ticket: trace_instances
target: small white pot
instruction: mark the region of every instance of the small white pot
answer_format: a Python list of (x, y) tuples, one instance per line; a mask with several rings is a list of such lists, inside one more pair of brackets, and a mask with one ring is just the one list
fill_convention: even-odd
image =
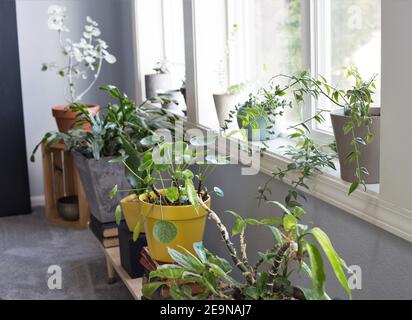
[(148, 99), (155, 97), (158, 93), (160, 91), (166, 91), (176, 89), (175, 87), (174, 80), (171, 74), (170, 73), (167, 73), (163, 74), (153, 74), (145, 75), (146, 97)]
[(229, 120), (229, 113), (230, 111), (235, 109), (236, 106), (239, 102), (239, 95), (237, 94), (230, 94), (224, 93), (226, 94), (213, 94), (214, 101), (218, 119), (220, 127), (224, 127), (225, 125), (225, 120)]

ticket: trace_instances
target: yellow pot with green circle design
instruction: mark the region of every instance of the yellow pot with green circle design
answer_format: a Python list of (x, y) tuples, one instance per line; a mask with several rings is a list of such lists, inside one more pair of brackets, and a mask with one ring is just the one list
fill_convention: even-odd
[(133, 232), (137, 223), (139, 222), (143, 223), (143, 217), (141, 214), (141, 204), (137, 195), (136, 194), (132, 194), (120, 200), (120, 203), (122, 210), (126, 223), (130, 232)]
[[(200, 207), (196, 209), (193, 205), (175, 206), (159, 205), (150, 203), (146, 201), (148, 195), (144, 194), (139, 196), (141, 208), (141, 213), (144, 218), (144, 228), (146, 235), (149, 251), (152, 258), (157, 261), (167, 263), (174, 263), (168, 253), (168, 247), (176, 250), (182, 252), (182, 247), (195, 254), (193, 248), (193, 244), (197, 242), (201, 242), (203, 239), (207, 215), (206, 209)], [(210, 208), (211, 200), (209, 196), (205, 203)], [(165, 190), (158, 190), (161, 194), (165, 194)], [(154, 198), (154, 193), (150, 195)]]

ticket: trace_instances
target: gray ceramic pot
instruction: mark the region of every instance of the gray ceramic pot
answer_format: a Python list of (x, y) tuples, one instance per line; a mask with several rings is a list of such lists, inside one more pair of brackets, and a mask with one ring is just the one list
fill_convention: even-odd
[(145, 75), (146, 98), (149, 99), (154, 97), (157, 96), (158, 91), (164, 91), (177, 89), (174, 83), (174, 81), (172, 75), (168, 73), (163, 73), (165, 74), (153, 74)]
[[(331, 116), (332, 124), (336, 141), (341, 171), (341, 178), (346, 181), (353, 182), (357, 180), (355, 175), (356, 165), (354, 161), (350, 162), (347, 160), (347, 156), (353, 151), (351, 144), (353, 137), (350, 131), (346, 136), (343, 131), (343, 127), (350, 121), (350, 117), (344, 115), (343, 109), (332, 111)], [(373, 121), (369, 128), (375, 137), (371, 143), (365, 146), (360, 145), (360, 150), (361, 154), (360, 159), (360, 166), (368, 169), (370, 175), (363, 175), (363, 178), (367, 184), (374, 184), (379, 183), (379, 177), (380, 141), (380, 108), (371, 108), (370, 113)], [(358, 128), (355, 128), (355, 136), (364, 138), (367, 134), (367, 129), (364, 125)]]
[(115, 221), (115, 210), (123, 195), (119, 194), (110, 201), (109, 195), (114, 186), (117, 184), (119, 189), (130, 189), (125, 174), (124, 165), (120, 163), (113, 164), (109, 163), (112, 157), (106, 157), (99, 160), (89, 159), (84, 158), (80, 153), (74, 152), (73, 154), (75, 161), (87, 198), (90, 211), (95, 218), (102, 223), (112, 222)]

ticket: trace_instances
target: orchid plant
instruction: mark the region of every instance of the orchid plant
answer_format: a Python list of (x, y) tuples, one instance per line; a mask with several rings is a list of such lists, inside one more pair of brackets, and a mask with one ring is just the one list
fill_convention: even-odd
[[(57, 70), (57, 74), (62, 77), (67, 77), (68, 83), (64, 90), (65, 98), (70, 104), (81, 101), (84, 96), (89, 92), (96, 82), (101, 72), (104, 61), (113, 65), (116, 61), (116, 57), (107, 51), (109, 47), (105, 41), (100, 38), (101, 34), (98, 23), (88, 16), (87, 16), (83, 34), (78, 42), (73, 42), (70, 38), (63, 39), (64, 32), (68, 34), (69, 30), (65, 23), (67, 18), (66, 12), (66, 8), (58, 5), (53, 5), (48, 8), (49, 19), (48, 20), (48, 28), (58, 33), (59, 44), (63, 55), (67, 58), (67, 65), (61, 66), (56, 63), (43, 63), (42, 67), (42, 71), (53, 70)], [(91, 75), (91, 79), (88, 85), (82, 92), (77, 92), (77, 79), (88, 80)]]

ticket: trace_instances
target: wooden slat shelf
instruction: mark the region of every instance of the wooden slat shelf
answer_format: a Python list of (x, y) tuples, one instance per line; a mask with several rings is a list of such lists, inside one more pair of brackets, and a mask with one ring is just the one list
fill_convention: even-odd
[(106, 257), (108, 276), (111, 281), (114, 277), (114, 270), (125, 285), (135, 300), (141, 300), (142, 294), (142, 278), (132, 279), (124, 269), (122, 268), (120, 258), (120, 251), (119, 247), (105, 248), (101, 247)]
[[(90, 215), (87, 203), (87, 199), (76, 167), (72, 156), (65, 145), (61, 143), (57, 143), (49, 147), (42, 145), (43, 174), (44, 180), (45, 206), (46, 217), (49, 222), (61, 225), (65, 227), (77, 229), (86, 229), (89, 221)], [(59, 216), (57, 209), (57, 200), (63, 196), (77, 195), (79, 204), (79, 219), (76, 221), (66, 221)]]

